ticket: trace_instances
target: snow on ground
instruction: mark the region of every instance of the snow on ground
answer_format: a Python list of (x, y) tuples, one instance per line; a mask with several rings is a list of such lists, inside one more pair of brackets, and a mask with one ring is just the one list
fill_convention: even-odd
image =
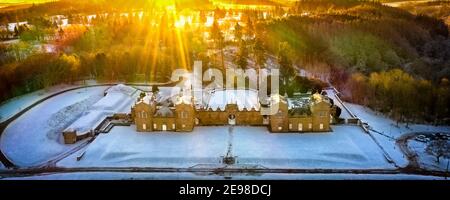
[(409, 140), (408, 142), (408, 146), (417, 156), (418, 163), (421, 167), (422, 168), (433, 170), (447, 171), (447, 168), (450, 161), (450, 159), (446, 159), (443, 157), (440, 158), (440, 162), (438, 163), (435, 156), (431, 155), (430, 154), (426, 152), (427, 143), (414, 140)]
[(273, 134), (268, 131), (266, 127), (252, 128), (254, 127), (239, 127), (236, 135), (234, 135), (233, 153), (238, 156), (238, 162), (253, 164), (257, 164), (274, 168), (378, 168), (390, 168), (391, 166), (387, 163), (374, 143), (363, 133), (359, 127), (351, 126), (333, 126), (333, 132), (327, 133), (295, 134)]
[(44, 174), (26, 177), (15, 177), (5, 178), (2, 180), (188, 180), (193, 179), (216, 180), (230, 179), (247, 180), (444, 180), (443, 177), (397, 174), (392, 175), (378, 174), (282, 174), (278, 173), (264, 174), (228, 174), (224, 175), (208, 174), (206, 175), (190, 173), (134, 173), (104, 172), (79, 172), (75, 173)]
[[(352, 126), (333, 126), (334, 132), (326, 133), (296, 134), (274, 134), (269, 132), (266, 127), (238, 126), (233, 129), (232, 150), (233, 156), (237, 156), (238, 165), (250, 165), (262, 167), (277, 168), (373, 168), (393, 168), (393, 166), (387, 163), (382, 154), (369, 137), (361, 131), (360, 127)], [(226, 155), (229, 138), (229, 128), (225, 126), (215, 127), (196, 127), (192, 133), (172, 133), (168, 132), (148, 133), (139, 133), (135, 131), (135, 126), (129, 127), (114, 127), (110, 133), (98, 136), (95, 141), (88, 146), (84, 156), (80, 161), (76, 161), (76, 155), (70, 156), (59, 162), (57, 166), (68, 167), (190, 167), (198, 165), (220, 165), (222, 156)]]
[(344, 105), (342, 105), (340, 101), (338, 101), (333, 90), (329, 89), (324, 91), (328, 92), (327, 93), (327, 96), (332, 99), (334, 104), (340, 108), (341, 108), (341, 115), (338, 117), (345, 119), (349, 119), (353, 118), (349, 112), (345, 109)]
[[(67, 89), (77, 87), (82, 85), (70, 85), (62, 84), (47, 89), (45, 90), (40, 90), (20, 96), (11, 99), (5, 102), (0, 103), (0, 122), (2, 122), (8, 119), (16, 114), (25, 108), (31, 105), (39, 100), (49, 96), (57, 92)], [(85, 83), (88, 85), (95, 84), (97, 83), (95, 82), (89, 81)]]
[[(226, 130), (216, 127), (207, 128), (207, 132), (199, 131), (203, 134), (187, 133), (178, 133), (174, 134), (168, 133), (139, 133), (135, 131), (135, 126), (129, 127), (115, 127), (107, 134), (100, 134), (87, 148), (84, 157), (77, 163), (75, 155), (70, 156), (59, 163), (57, 165), (70, 167), (85, 166), (156, 166), (188, 167), (200, 163), (218, 163), (222, 154), (226, 151), (226, 146), (223, 142), (227, 140)], [(204, 128), (195, 128), (199, 130)]]
[(138, 90), (131, 87), (119, 84), (110, 88), (108, 88), (106, 96), (102, 98), (92, 105), (87, 112), (86, 112), (66, 129), (75, 130), (79, 134), (84, 134), (92, 130), (100, 124), (107, 116), (111, 116), (115, 113), (130, 113), (132, 104), (139, 94)]
[(52, 94), (52, 93), (64, 88), (68, 87), (64, 85), (65, 86), (60, 86), (49, 91), (41, 90), (17, 97), (14, 98), (2, 103), (0, 107), (0, 122), (2, 122), (6, 120), (22, 110), (40, 99)]
[(5, 130), (0, 141), (0, 147), (6, 156), (19, 166), (32, 166), (48, 160), (74, 147), (73, 145), (64, 145), (62, 141), (62, 137), (59, 133), (67, 126), (79, 117), (93, 102), (97, 101), (103, 97), (103, 93), (106, 88), (102, 86), (75, 90), (64, 93), (47, 100), (33, 108), (11, 123)]
[[(381, 114), (379, 114), (363, 106), (349, 103), (344, 104), (358, 117), (362, 120), (368, 123), (373, 129), (386, 135), (395, 138), (399, 138), (401, 135), (413, 132), (450, 132), (450, 126), (441, 126), (423, 125), (417, 124), (409, 125), (409, 128), (406, 128), (405, 124), (400, 124), (399, 128), (396, 126), (396, 122), (392, 120)], [(396, 144), (394, 140), (382, 135), (372, 131), (372, 133), (376, 139), (383, 147), (387, 152), (395, 161), (399, 166), (405, 166), (409, 163), (407, 159)]]
[(76, 103), (66, 107), (54, 114), (52, 114), (47, 122), (47, 137), (50, 139), (54, 140), (58, 140), (62, 130), (67, 127), (67, 123), (75, 120), (78, 119), (79, 115), (83, 112), (87, 111), (91, 105), (98, 101), (99, 96), (97, 95), (92, 95), (85, 99)]

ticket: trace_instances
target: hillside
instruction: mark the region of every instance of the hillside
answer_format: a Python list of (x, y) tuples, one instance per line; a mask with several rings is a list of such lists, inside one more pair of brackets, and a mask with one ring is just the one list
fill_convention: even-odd
[[(448, 106), (450, 102), (446, 93), (450, 92), (448, 86), (448, 79), (450, 75), (450, 47), (449, 30), (443, 20), (428, 15), (416, 15), (402, 9), (385, 6), (379, 3), (375, 3), (346, 0), (331, 1), (327, 0), (310, 1), (306, 0), (298, 3), (291, 9), (294, 14), (287, 18), (273, 20), (259, 25), (262, 39), (266, 44), (268, 49), (274, 53), (278, 52), (280, 43), (287, 42), (292, 50), (291, 58), (297, 66), (323, 77), (328, 76), (333, 84), (341, 89), (346, 100), (369, 106), (377, 110), (390, 113), (395, 118), (401, 120), (405, 115), (415, 119), (424, 118), (424, 112), (429, 114), (444, 111), (443, 116), (448, 116)], [(411, 106), (424, 105), (434, 107), (426, 102), (432, 102), (439, 98), (443, 98), (440, 105), (444, 110), (433, 108), (419, 109), (418, 113), (411, 114)], [(419, 102), (409, 100), (417, 95), (420, 90), (425, 98)], [(398, 102), (393, 102), (399, 92), (403, 93)], [(407, 107), (406, 101), (412, 104)], [(398, 107), (402, 111), (395, 111)]]

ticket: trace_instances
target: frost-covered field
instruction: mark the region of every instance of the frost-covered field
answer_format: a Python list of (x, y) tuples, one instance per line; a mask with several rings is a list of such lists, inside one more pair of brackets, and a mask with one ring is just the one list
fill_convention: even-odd
[[(333, 131), (328, 133), (309, 133), (305, 134), (291, 133), (270, 133), (266, 127), (239, 126), (232, 129), (231, 134), (229, 126), (196, 127), (192, 133), (175, 133), (169, 132), (137, 133), (134, 126), (128, 127), (114, 127), (110, 133), (99, 135), (92, 143), (58, 162), (56, 166), (65, 167), (171, 167), (179, 168), (198, 167), (222, 167), (222, 157), (226, 154), (231, 140), (231, 152), (237, 159), (237, 167), (319, 169), (395, 169), (395, 166), (386, 160), (382, 151), (368, 134), (364, 133), (360, 127), (347, 125), (332, 126)], [(51, 160), (80, 145), (82, 141), (72, 146), (63, 144), (61, 131), (72, 126), (87, 130), (107, 113), (129, 112), (132, 104), (139, 93), (136, 89), (126, 86), (120, 85), (110, 89), (107, 96), (103, 96), (107, 86), (94, 87), (67, 92), (43, 102), (26, 113), (9, 125), (1, 137), (0, 147), (5, 155), (18, 166), (25, 167), (40, 165)], [(423, 125), (410, 125), (409, 129), (403, 125), (395, 126), (395, 122), (362, 106), (345, 103), (352, 113), (366, 122), (377, 132), (370, 132), (386, 152), (402, 168), (409, 163), (393, 139), (407, 133), (425, 131), (439, 131), (450, 132), (450, 127)], [(303, 174), (262, 174), (257, 176), (233, 175), (233, 178), (248, 179), (260, 178), (265, 179), (388, 179), (436, 179), (432, 177), (399, 175)], [(199, 178), (204, 176), (187, 173), (161, 175), (149, 173), (99, 173), (88, 173), (50, 174), (34, 177), (40, 179), (101, 179), (111, 177), (115, 179), (141, 178), (150, 179), (166, 178), (170, 179)], [(14, 100), (0, 106), (2, 113), (13, 113), (19, 111), (6, 108), (15, 104)], [(31, 104), (32, 100), (17, 100), (17, 106)], [(421, 151), (421, 145), (413, 145), (417, 152)], [(204, 177), (221, 179), (223, 177), (213, 175)], [(343, 108), (343, 114), (350, 118), (350, 114)], [(435, 162), (425, 157), (422, 162)], [(84, 153), (82, 159), (77, 161), (77, 157)], [(38, 99), (50, 94), (42, 94)], [(380, 132), (392, 138), (376, 133)], [(5, 168), (0, 164), (0, 169)]]
[[(401, 124), (397, 128), (396, 122), (363, 106), (347, 103), (344, 104), (349, 107), (350, 110), (362, 120), (369, 123), (370, 126), (376, 131), (395, 139), (399, 138), (401, 135), (413, 132), (450, 132), (450, 127), (448, 126), (416, 125), (418, 124), (409, 125), (409, 128), (406, 128), (405, 124)], [(394, 140), (380, 134), (373, 132), (372, 133), (377, 140), (397, 164), (402, 167), (406, 166), (408, 163), (407, 159), (396, 144)]]
[[(237, 156), (237, 164), (273, 168), (347, 168), (351, 169), (362, 168), (366, 169), (375, 168), (379, 169), (392, 168), (393, 166), (386, 162), (382, 154), (369, 137), (362, 132), (358, 126), (336, 126), (333, 133), (293, 134), (274, 134), (269, 132), (266, 127), (258, 127), (240, 126), (233, 129), (232, 138), (232, 148), (233, 156)], [(198, 165), (220, 166), (222, 156), (226, 155), (229, 138), (229, 127), (196, 127), (193, 133), (136, 133), (133, 127), (115, 127), (110, 133), (101, 135), (91, 144), (86, 148), (84, 157), (80, 161), (76, 161), (76, 155), (70, 156), (58, 163), (59, 166), (68, 167), (192, 167)]]
[(89, 106), (102, 98), (104, 90), (108, 87), (92, 87), (94, 88), (79, 89), (62, 94), (41, 103), (11, 123), (5, 130), (0, 141), (0, 146), (4, 154), (18, 166), (31, 166), (47, 161), (53, 157), (58, 155), (72, 148), (75, 145), (64, 145), (62, 141), (61, 131), (88, 110)]
[[(70, 85), (62, 84), (60, 85), (54, 86), (45, 90), (39, 90), (31, 93), (16, 97), (0, 104), (0, 122), (2, 122), (8, 119), (22, 110), (31, 105), (39, 100), (49, 96), (63, 90), (73, 88), (80, 86), (82, 86), (80, 84), (74, 85)], [(84, 84), (90, 85), (91, 84), (96, 84), (96, 82), (94, 81), (88, 81)]]

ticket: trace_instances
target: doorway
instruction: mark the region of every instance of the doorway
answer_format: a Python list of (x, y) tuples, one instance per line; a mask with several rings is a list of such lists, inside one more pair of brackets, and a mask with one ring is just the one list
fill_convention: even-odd
[(228, 124), (231, 125), (235, 125), (236, 123), (236, 116), (234, 114), (230, 114), (228, 118)]

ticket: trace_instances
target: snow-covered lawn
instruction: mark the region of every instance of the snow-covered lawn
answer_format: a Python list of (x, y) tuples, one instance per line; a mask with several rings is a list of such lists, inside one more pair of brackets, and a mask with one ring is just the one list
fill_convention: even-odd
[[(275, 168), (330, 168), (356, 169), (361, 168), (367, 169), (374, 168), (380, 169), (393, 168), (391, 164), (387, 163), (380, 151), (368, 136), (362, 132), (360, 128), (355, 126), (333, 126), (334, 132), (328, 133), (294, 134), (274, 134), (269, 132), (266, 127), (234, 126), (232, 141), (232, 150), (233, 156), (237, 156), (237, 161), (239, 165)], [(229, 127), (224, 126), (210, 127), (196, 127), (193, 133), (139, 133), (135, 131), (135, 126), (129, 127), (114, 127), (110, 133), (98, 136), (95, 141), (87, 147), (84, 156), (80, 161), (76, 160), (77, 153), (59, 162), (57, 166), (70, 167), (191, 167), (200, 165), (205, 166), (221, 166), (221, 157), (226, 154), (229, 140)]]
[(351, 114), (346, 110), (343, 104), (341, 104), (341, 102), (337, 100), (334, 90), (330, 89), (324, 91), (328, 92), (327, 93), (327, 96), (331, 98), (332, 99), (334, 104), (340, 108), (341, 108), (341, 115), (339, 117), (343, 119), (349, 119), (353, 118)]
[[(63, 90), (73, 88), (80, 86), (82, 85), (80, 84), (72, 85), (62, 84), (60, 85), (54, 86), (45, 90), (40, 90), (20, 96), (11, 99), (5, 102), (1, 102), (0, 105), (0, 122), (2, 122), (8, 119), (27, 107), (40, 100), (51, 95)], [(95, 82), (89, 81), (85, 83), (88, 85), (95, 84), (97, 83)]]
[[(232, 129), (232, 153), (237, 159), (237, 166), (274, 168), (331, 169), (395, 169), (394, 165), (387, 162), (382, 151), (371, 138), (359, 126), (340, 125), (332, 126), (333, 132), (325, 133), (291, 134), (293, 133), (278, 134), (270, 133), (266, 127), (239, 126)], [(128, 86), (119, 85), (111, 88), (106, 97), (102, 96), (107, 86), (94, 87), (67, 92), (45, 101), (27, 112), (8, 126), (1, 137), (0, 147), (5, 155), (20, 167), (36, 166), (52, 159), (72, 149), (81, 143), (70, 145), (63, 144), (61, 131), (71, 126), (86, 130), (107, 114), (120, 112), (128, 113), (139, 92)], [(133, 125), (129, 127), (114, 127), (109, 134), (100, 134), (90, 145), (60, 161), (57, 165), (63, 167), (178, 167), (184, 168), (204, 166), (217, 167), (223, 166), (222, 157), (226, 155), (230, 139), (229, 126), (196, 127), (192, 133), (173, 133), (169, 132), (137, 133)], [(362, 106), (348, 103), (344, 103), (354, 114), (373, 128), (371, 133), (386, 152), (401, 167), (407, 166), (408, 161), (394, 140), (404, 134), (415, 132), (450, 132), (450, 126), (410, 125), (408, 129), (403, 125), (395, 126), (395, 122)], [(40, 91), (14, 99), (0, 106), (0, 116), (11, 116), (27, 106), (55, 92), (62, 91), (62, 87), (51, 91)], [(435, 160), (425, 155), (420, 160), (422, 166), (435, 166)], [(413, 142), (412, 147), (419, 153), (424, 151), (424, 146)], [(349, 113), (341, 106), (344, 116), (350, 117)], [(75, 158), (85, 152), (80, 162)], [(446, 163), (434, 167), (442, 169)], [(167, 90), (161, 87), (161, 93)], [(0, 163), (0, 169), (5, 168)], [(298, 174), (294, 177), (304, 177)]]
[[(385, 116), (375, 112), (363, 106), (349, 103), (344, 104), (358, 117), (362, 120), (369, 123), (372, 128), (378, 132), (383, 133), (383, 134), (396, 139), (400, 137), (401, 135), (413, 132), (450, 132), (450, 126), (437, 126), (418, 124), (409, 125), (409, 128), (406, 128), (405, 124), (401, 124), (397, 128), (396, 122), (390, 119)], [(395, 161), (398, 165), (403, 167), (408, 164), (408, 160), (401, 151), (401, 150), (396, 144), (394, 140), (382, 135), (372, 131), (372, 133), (377, 140), (383, 147), (387, 152)]]
[(106, 88), (102, 86), (71, 91), (59, 95), (47, 100), (33, 108), (11, 123), (5, 130), (0, 141), (0, 146), (4, 154), (16, 164), (19, 166), (32, 166), (48, 160), (74, 147), (74, 145), (64, 145), (62, 141), (61, 131), (85, 112), (93, 104), (103, 97), (103, 93)]

